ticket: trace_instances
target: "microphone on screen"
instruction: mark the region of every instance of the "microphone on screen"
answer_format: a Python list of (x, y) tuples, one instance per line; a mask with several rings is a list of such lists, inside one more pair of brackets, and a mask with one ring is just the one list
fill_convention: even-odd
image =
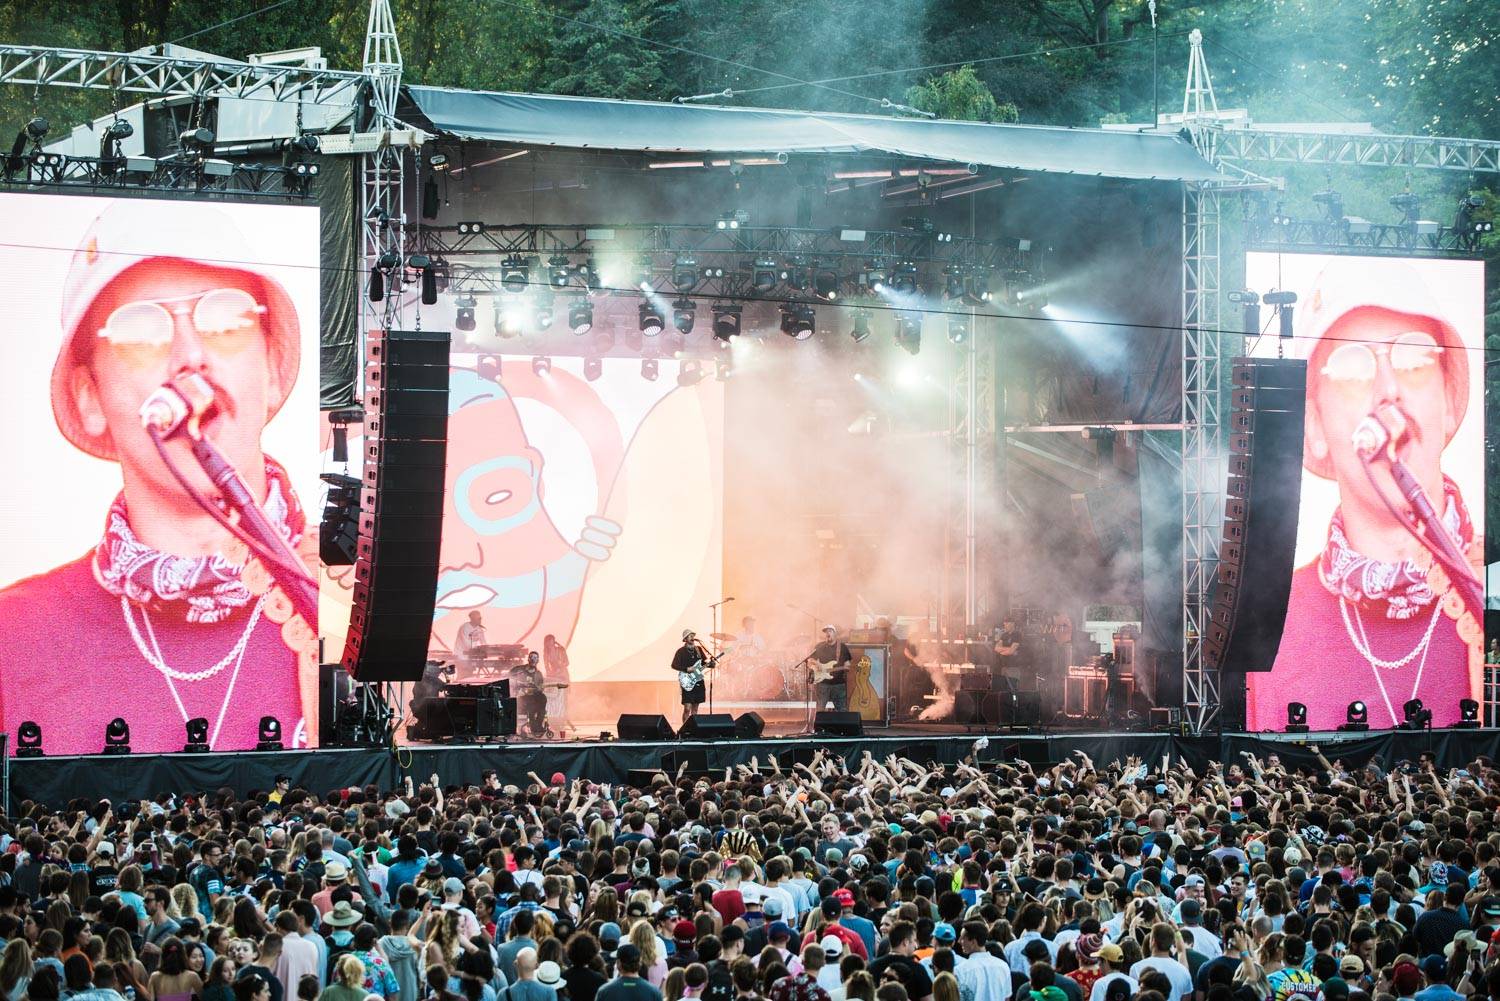
[(214, 405), (216, 400), (214, 389), (203, 376), (195, 373), (187, 373), (173, 378), (151, 393), (138, 411), (143, 425), (148, 431), (154, 430), (162, 437), (171, 436), (185, 424), (195, 425)]

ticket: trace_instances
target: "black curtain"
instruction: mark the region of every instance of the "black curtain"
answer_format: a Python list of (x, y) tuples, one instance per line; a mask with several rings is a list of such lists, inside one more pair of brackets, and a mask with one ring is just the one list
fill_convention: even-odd
[(321, 244), (320, 407), (325, 410), (348, 406), (353, 403), (358, 369), (358, 327), (360, 311), (359, 246), (356, 187), (359, 178), (358, 157), (329, 157), (319, 159), (320, 171), (313, 190), (320, 210)]

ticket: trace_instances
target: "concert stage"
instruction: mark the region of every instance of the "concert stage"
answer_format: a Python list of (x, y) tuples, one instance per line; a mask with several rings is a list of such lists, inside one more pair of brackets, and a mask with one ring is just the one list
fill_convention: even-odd
[(1057, 733), (968, 732), (953, 724), (924, 724), (871, 730), (858, 737), (795, 737), (722, 741), (589, 741), (402, 747), (399, 757), (389, 749), (330, 749), (240, 753), (50, 757), (12, 760), (10, 772), (10, 806), (30, 798), (56, 807), (75, 797), (127, 800), (229, 787), (239, 793), (270, 788), (277, 773), (320, 795), (334, 788), (373, 784), (388, 790), (406, 773), (421, 781), (436, 773), (444, 783), (478, 783), (484, 770), (495, 770), (503, 782), (525, 784), (531, 771), (545, 779), (555, 773), (610, 782), (627, 781), (664, 766), (674, 769), (685, 759), (691, 771), (714, 773), (758, 758), (763, 769), (773, 754), (784, 769), (822, 749), (856, 764), (865, 752), (878, 756), (897, 754), (921, 761), (957, 762), (970, 752), (977, 737), (989, 737), (981, 758), (988, 760), (1023, 758), (1037, 765), (1065, 760), (1080, 749), (1100, 765), (1132, 755), (1153, 764), (1168, 754), (1200, 771), (1212, 762), (1239, 762), (1245, 750), (1260, 756), (1275, 752), (1290, 766), (1316, 765), (1308, 744), (1318, 745), (1329, 759), (1357, 765), (1375, 758), (1387, 764), (1431, 751), (1443, 767), (1463, 765), (1478, 755), (1500, 755), (1500, 730), (1375, 731), (1363, 733), (1262, 734), (1228, 733), (1191, 738), (1164, 733), (1077, 732)]

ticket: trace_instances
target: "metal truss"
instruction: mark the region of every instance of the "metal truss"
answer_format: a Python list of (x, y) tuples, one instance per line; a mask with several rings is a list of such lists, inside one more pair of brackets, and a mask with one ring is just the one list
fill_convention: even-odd
[(207, 96), (275, 101), (300, 101), (307, 104), (346, 107), (356, 106), (369, 81), (364, 73), (323, 70), (287, 65), (244, 63), (230, 60), (210, 61), (165, 56), (7, 44), (0, 45), (0, 84), (67, 87), (139, 94), (151, 97), (196, 97)]
[[(178, 193), (285, 199), (305, 199), (309, 196), (307, 175), (298, 175), (293, 168), (277, 165), (221, 161), (230, 170), (228, 174), (206, 174), (202, 163), (195, 159), (116, 158), (78, 157), (44, 153), (25, 157), (7, 164), (3, 183), (15, 187), (40, 187), (90, 191)], [(135, 161), (143, 161), (144, 170)]]
[[(389, 331), (403, 328), (406, 298), (393, 280), (404, 270), (403, 249), (406, 239), (406, 222), (403, 195), (405, 189), (407, 148), (399, 146), (385, 146), (361, 156), (360, 190), (362, 282), (364, 291), (369, 292), (376, 269), (382, 272), (383, 296), (374, 302), (369, 294), (361, 294), (361, 325), (356, 337), (362, 359), (367, 334), (375, 329)], [(363, 364), (356, 375), (356, 387), (362, 387)], [(364, 399), (362, 388), (357, 398)]]
[(1220, 710), (1219, 672), (1204, 661), (1203, 639), (1210, 621), (1212, 592), (1222, 530), (1224, 478), (1223, 445), (1220, 425), (1222, 348), (1221, 344), (1220, 219), (1221, 192), (1213, 186), (1183, 186), (1183, 263), (1181, 369), (1182, 405), (1182, 492), (1183, 658), (1185, 714), (1197, 733), (1212, 725)]
[[(982, 585), (979, 578), (979, 496), (992, 490), (995, 482), (996, 440), (997, 337), (979, 337), (978, 315), (971, 310), (968, 317), (970, 335), (951, 374), (949, 390), (950, 437), (950, 470), (944, 541), (944, 565), (939, 598), (940, 624), (947, 639), (970, 638), (979, 623), (985, 621), (993, 609), (993, 589)], [(962, 637), (956, 633), (961, 623)]]
[(1480, 173), (1500, 173), (1500, 141), (1439, 137), (1297, 132), (1280, 132), (1201, 125), (1202, 129), (1212, 133), (1216, 155), (1226, 160), (1438, 169)]
[(1477, 234), (1461, 232), (1449, 226), (1426, 227), (1409, 223), (1374, 223), (1346, 217), (1337, 221), (1321, 220), (1294, 220), (1278, 226), (1267, 220), (1251, 220), (1247, 226), (1248, 250), (1315, 250), (1337, 252), (1356, 250), (1372, 256), (1472, 256), (1478, 252), (1479, 244)]

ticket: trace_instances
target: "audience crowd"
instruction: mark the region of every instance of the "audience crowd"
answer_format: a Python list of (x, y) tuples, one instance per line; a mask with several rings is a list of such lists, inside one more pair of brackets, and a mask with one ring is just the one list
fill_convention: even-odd
[(866, 755), (854, 767), (822, 753), (795, 766), (772, 759), (711, 776), (659, 774), (639, 787), (487, 774), (482, 784), (343, 788), (318, 796), (281, 778), (270, 792), (166, 794), (141, 802), (24, 803), (0, 824), (0, 988), (6, 1001), (758, 1001), (1500, 1001), (1500, 773), (1489, 759), (1442, 771), (1429, 760), (1349, 768), (1320, 756), (1317, 771), (1300, 771), (1251, 756), (1200, 773), (1173, 760), (1095, 763), (1082, 753), (1052, 767), (986, 761), (982, 738), (964, 764), (945, 767)]

